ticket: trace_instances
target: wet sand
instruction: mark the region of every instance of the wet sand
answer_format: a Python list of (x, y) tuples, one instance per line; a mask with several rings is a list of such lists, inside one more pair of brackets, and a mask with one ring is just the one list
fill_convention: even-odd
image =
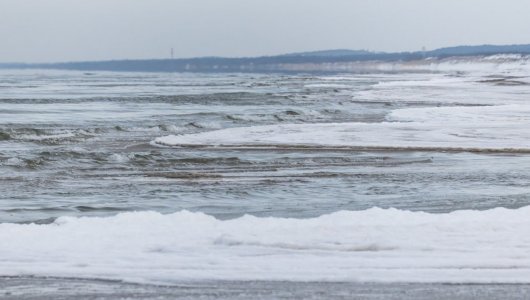
[(410, 283), (365, 283), (289, 282), (253, 281), (249, 282), (231, 281), (224, 281), (183, 283), (172, 286), (145, 285), (125, 283), (117, 281), (59, 278), (17, 277), (0, 277), (0, 298), (5, 300), (18, 299), (31, 300), (92, 299), (528, 299), (530, 295), (530, 285), (526, 284), (432, 284)]

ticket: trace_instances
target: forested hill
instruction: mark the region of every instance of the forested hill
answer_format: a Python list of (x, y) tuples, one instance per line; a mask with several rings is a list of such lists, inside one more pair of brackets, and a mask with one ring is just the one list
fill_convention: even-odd
[(183, 59), (122, 60), (77, 62), (29, 64), (20, 63), (0, 64), (0, 68), (31, 69), (57, 69), (91, 71), (134, 71), (159, 72), (271, 72), (288, 70), (294, 65), (315, 65), (320, 64), (377, 61), (387, 62), (398, 61), (410, 61), (428, 58), (441, 59), (456, 56), (478, 56), (500, 54), (530, 54), (530, 44), (525, 45), (496, 45), (462, 46), (443, 48), (430, 51), (402, 52), (396, 53), (374, 52), (363, 50), (353, 50), (341, 49), (296, 53), (273, 56), (238, 58), (210, 57)]

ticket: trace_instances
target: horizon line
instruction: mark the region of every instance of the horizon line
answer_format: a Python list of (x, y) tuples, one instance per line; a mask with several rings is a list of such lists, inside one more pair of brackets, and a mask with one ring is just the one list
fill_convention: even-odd
[(476, 47), (505, 47), (530, 46), (530, 43), (526, 44), (522, 43), (520, 44), (466, 44), (450, 46), (446, 46), (429, 50), (421, 49), (413, 51), (395, 51), (391, 52), (387, 51), (379, 51), (363, 49), (331, 48), (316, 50), (312, 50), (289, 52), (267, 55), (243, 56), (215, 56), (217, 55), (205, 56), (177, 57), (173, 58), (170, 54), (168, 57), (154, 58), (112, 58), (106, 59), (84, 60), (53, 61), (41, 62), (23, 62), (19, 61), (13, 62), (4, 62), (0, 61), (0, 65), (50, 65), (59, 64), (82, 63), (114, 62), (131, 61), (144, 61), (167, 60), (189, 60), (212, 59), (248, 59), (267, 58), (287, 56), (303, 56), (310, 57), (313, 52), (317, 56), (324, 56), (317, 53), (337, 51), (342, 51), (363, 52), (366, 54), (338, 55), (336, 57), (371, 55), (369, 54), (375, 55), (379, 54), (383, 55), (402, 54), (412, 54), (425, 52), (426, 53), (455, 48)]

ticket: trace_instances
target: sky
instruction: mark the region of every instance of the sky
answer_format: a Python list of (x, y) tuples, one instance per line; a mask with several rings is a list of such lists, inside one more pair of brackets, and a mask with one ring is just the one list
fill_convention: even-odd
[(328, 49), (363, 49), (375, 51), (411, 51), (459, 45), (502, 44), (530, 44), (529, 19), (530, 1), (526, 0), (267, 0), (0, 0), (0, 62), (51, 62), (126, 59), (169, 58), (173, 47), (175, 57), (225, 56), (229, 57), (256, 56)]

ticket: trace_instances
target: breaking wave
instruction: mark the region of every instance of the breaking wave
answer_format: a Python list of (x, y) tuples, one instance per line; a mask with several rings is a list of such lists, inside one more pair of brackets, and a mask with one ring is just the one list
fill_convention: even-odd
[(434, 149), (438, 151), (451, 151), (530, 152), (530, 135), (526, 129), (530, 124), (529, 112), (530, 106), (519, 104), (476, 107), (438, 107), (397, 109), (387, 115), (387, 121), (379, 123), (360, 123), (360, 122), (270, 125), (230, 128), (193, 134), (175, 135), (157, 138), (152, 144), (170, 146), (271, 146), (348, 147), (374, 149), (392, 149), (423, 150)]
[(119, 279), (129, 281), (171, 284), (187, 280), (280, 280), (303, 281), (376, 281), (389, 282), (530, 283), (530, 206), (517, 209), (498, 208), (485, 211), (459, 211), (441, 214), (375, 208), (363, 211), (342, 211), (310, 219), (260, 218), (249, 215), (230, 220), (220, 220), (208, 215), (183, 211), (168, 215), (152, 212), (123, 213), (112, 217), (61, 217), (51, 224), (0, 224), (0, 239), (8, 242), (0, 244), (0, 275), (30, 275)]

